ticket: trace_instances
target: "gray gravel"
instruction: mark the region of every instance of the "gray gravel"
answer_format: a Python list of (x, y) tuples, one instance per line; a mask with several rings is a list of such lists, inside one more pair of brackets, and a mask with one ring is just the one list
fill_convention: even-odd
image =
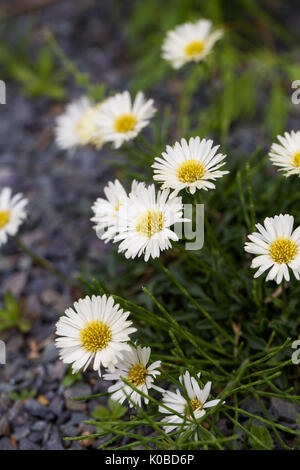
[[(108, 149), (100, 153), (88, 148), (71, 157), (57, 148), (53, 140), (53, 126), (55, 117), (63, 111), (63, 106), (45, 98), (28, 98), (23, 96), (18, 85), (14, 83), (7, 83), (7, 101), (0, 124), (1, 151), (0, 156), (0, 187), (11, 186), (13, 190), (23, 192), (29, 200), (29, 217), (21, 231), (22, 240), (38, 254), (45, 257), (69, 277), (75, 277), (83, 261), (91, 270), (99, 268), (109, 247), (97, 239), (90, 223), (91, 205), (100, 194), (111, 172), (102, 162), (110, 156)], [(17, 249), (11, 241), (1, 249), (3, 254), (0, 260), (0, 286), (1, 294), (9, 290), (18, 298), (26, 299), (25, 316), (33, 324), (29, 333), (24, 335), (17, 331), (5, 332), (4, 337), (7, 347), (7, 365), (0, 367), (0, 449), (12, 449), (31, 450), (38, 449), (59, 450), (64, 448), (85, 449), (81, 444), (63, 441), (63, 437), (80, 435), (87, 430), (82, 427), (82, 422), (89, 417), (91, 412), (102, 400), (93, 400), (88, 404), (71, 400), (73, 396), (86, 395), (105, 391), (93, 372), (86, 374), (82, 381), (66, 388), (60, 384), (68, 368), (58, 358), (58, 354), (53, 341), (56, 322), (66, 307), (70, 305), (78, 294), (38, 267), (32, 265), (31, 260)], [(107, 2), (91, 2), (91, 6), (69, 0), (24, 17), (12, 19), (13, 27), (7, 27), (6, 37), (8, 41), (33, 28), (34, 40), (38, 41), (45, 26), (50, 28), (66, 52), (77, 65), (89, 73), (94, 81), (102, 80), (114, 88), (122, 87), (120, 77), (126, 76), (126, 62), (123, 52), (120, 58), (122, 38), (112, 30), (112, 9)], [(70, 79), (69, 100), (80, 95), (81, 91), (75, 88)], [(34, 397), (20, 397), (24, 391), (34, 391)], [(97, 447), (98, 443), (94, 441), (90, 447)]]

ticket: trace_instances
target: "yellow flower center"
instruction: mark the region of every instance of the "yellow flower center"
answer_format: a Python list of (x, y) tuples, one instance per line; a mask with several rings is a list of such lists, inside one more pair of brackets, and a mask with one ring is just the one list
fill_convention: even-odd
[(4, 211), (0, 211), (0, 229), (1, 229), (5, 226), (6, 226), (10, 219), (10, 211), (6, 210), (2, 210)]
[(125, 133), (133, 130), (135, 126), (137, 121), (136, 117), (132, 114), (125, 113), (116, 118), (115, 123), (115, 128), (117, 132), (121, 133)]
[(92, 321), (86, 325), (85, 328), (81, 329), (80, 334), (80, 340), (84, 349), (92, 353), (96, 353), (96, 352), (106, 348), (111, 340), (111, 331), (109, 327), (105, 324), (99, 321)]
[(120, 202), (118, 202), (114, 207), (114, 211), (117, 212), (119, 211), (120, 206), (124, 205)]
[(190, 409), (191, 407), (192, 410), (193, 412), (197, 410), (202, 410), (203, 408), (203, 404), (200, 400), (196, 399), (191, 399), (193, 400), (190, 400), (190, 408), (188, 406), (187, 407), (187, 411), (186, 409), (187, 416), (191, 416)]
[(127, 377), (128, 381), (132, 383), (134, 386), (138, 386), (143, 385), (146, 381), (146, 379), (148, 372), (147, 368), (142, 364), (134, 364), (130, 369)]
[(290, 239), (281, 237), (283, 238), (277, 238), (271, 245), (269, 251), (270, 256), (274, 262), (281, 264), (284, 263), (288, 263), (292, 261), (296, 257), (298, 249), (296, 243)]
[(137, 221), (136, 229), (140, 234), (151, 238), (154, 234), (159, 233), (163, 229), (164, 225), (164, 219), (163, 215), (160, 211), (156, 210), (151, 210), (153, 211), (148, 210), (148, 211), (140, 215)]
[(199, 180), (203, 177), (205, 172), (205, 168), (203, 164), (200, 162), (194, 159), (190, 159), (190, 160), (185, 161), (180, 164), (177, 169), (177, 176), (179, 180), (180, 181), (184, 183), (193, 183)]
[(293, 162), (295, 166), (296, 167), (298, 167), (296, 168), (300, 167), (300, 152), (296, 152), (293, 157)]
[(194, 56), (199, 54), (203, 52), (205, 46), (203, 41), (196, 40), (191, 42), (185, 47), (185, 53), (189, 56)]
[(100, 136), (94, 134), (97, 132), (97, 128), (95, 124), (95, 119), (97, 110), (99, 110), (101, 105), (99, 103), (98, 105), (88, 108), (84, 114), (80, 118), (77, 122), (75, 126), (75, 131), (77, 135), (79, 142), (83, 145), (92, 144), (96, 146), (96, 147), (100, 147), (102, 143)]

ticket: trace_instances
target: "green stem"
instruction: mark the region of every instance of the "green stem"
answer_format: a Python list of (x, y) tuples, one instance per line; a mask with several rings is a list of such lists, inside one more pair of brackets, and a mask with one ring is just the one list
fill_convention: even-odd
[(68, 278), (59, 270), (58, 269), (53, 267), (52, 263), (46, 259), (37, 255), (29, 248), (24, 244), (18, 236), (14, 236), (14, 240), (16, 244), (19, 248), (22, 251), (30, 257), (34, 263), (40, 266), (49, 272), (53, 275), (57, 277), (63, 282), (71, 287), (77, 285), (76, 281)]
[(249, 162), (246, 165), (247, 178), (248, 186), (248, 193), (250, 209), (251, 224), (251, 228), (253, 232), (255, 229), (255, 225), (256, 219), (254, 203), (252, 186), (251, 177), (251, 170)]
[(65, 54), (62, 48), (61, 48), (50, 30), (46, 30), (44, 33), (44, 37), (47, 43), (53, 52), (61, 62), (67, 72), (74, 77), (75, 81), (78, 86), (84, 87), (87, 91), (88, 95), (96, 101), (101, 101), (104, 97), (105, 85), (101, 83), (95, 85), (91, 83), (88, 74), (81, 72), (76, 66)]
[(285, 280), (283, 279), (281, 284), (282, 292), (282, 312), (284, 316), (286, 316), (287, 308), (287, 304), (286, 287)]
[(213, 326), (217, 330), (220, 332), (223, 337), (233, 344), (234, 342), (233, 338), (229, 335), (225, 329), (220, 326), (216, 320), (214, 320), (212, 316), (193, 298), (189, 292), (173, 275), (161, 262), (158, 258), (156, 261), (156, 263), (158, 266), (169, 278), (178, 288), (205, 317)]

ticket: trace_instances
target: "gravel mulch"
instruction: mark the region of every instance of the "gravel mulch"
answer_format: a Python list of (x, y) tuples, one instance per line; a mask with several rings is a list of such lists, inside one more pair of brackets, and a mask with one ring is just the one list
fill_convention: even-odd
[[(104, 245), (95, 235), (90, 222), (92, 202), (99, 196), (110, 175), (109, 167), (101, 162), (111, 157), (107, 149), (100, 153), (88, 148), (72, 156), (59, 151), (53, 141), (53, 125), (55, 117), (63, 111), (63, 105), (54, 103), (44, 98), (33, 99), (22, 96), (19, 87), (13, 83), (7, 83), (7, 104), (1, 108), (2, 116), (0, 127), (1, 150), (0, 157), (0, 187), (9, 186), (15, 191), (23, 192), (29, 200), (29, 218), (20, 231), (22, 240), (38, 254), (48, 259), (68, 277), (74, 277), (83, 264), (92, 270), (103, 265), (108, 245)], [(56, 322), (60, 313), (73, 302), (76, 293), (39, 267), (33, 266), (31, 260), (20, 252), (12, 241), (1, 249), (0, 268), (0, 293), (10, 290), (16, 297), (24, 300), (25, 317), (33, 324), (28, 335), (13, 331), (4, 334), (7, 350), (7, 365), (0, 367), (0, 449), (60, 449), (66, 448), (80, 449), (99, 446), (99, 441), (64, 442), (62, 437), (89, 434), (93, 428), (81, 424), (89, 415), (96, 405), (106, 401), (99, 399), (87, 403), (71, 401), (72, 396), (88, 395), (105, 391), (94, 373), (89, 373), (80, 381), (67, 388), (60, 384), (66, 372), (66, 366), (60, 361), (53, 341)], [(122, 38), (110, 29), (112, 12), (108, 2), (90, 2), (91, 7), (85, 7), (84, 3), (70, 0), (49, 7), (21, 18), (13, 19), (14, 36), (20, 35), (34, 26), (34, 37), (38, 40), (44, 27), (49, 27), (65, 51), (78, 66), (89, 73), (94, 81), (100, 80), (115, 88), (121, 87), (120, 78), (126, 75), (125, 60), (120, 58)], [(20, 401), (21, 390), (36, 392), (34, 396)], [(70, 83), (68, 90), (70, 100), (78, 95), (78, 90)], [(10, 32), (8, 27), (7, 35), (9, 42)]]

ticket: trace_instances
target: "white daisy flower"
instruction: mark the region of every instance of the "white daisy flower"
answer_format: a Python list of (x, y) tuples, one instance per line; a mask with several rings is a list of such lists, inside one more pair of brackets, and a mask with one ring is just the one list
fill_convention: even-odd
[(121, 404), (129, 397), (130, 407), (134, 407), (131, 401), (140, 407), (142, 402), (142, 397), (146, 405), (150, 401), (145, 397), (143, 397), (122, 381), (121, 377), (125, 378), (135, 387), (145, 394), (148, 394), (148, 390), (152, 388), (159, 389), (152, 384), (157, 375), (161, 375), (158, 369), (161, 365), (161, 361), (157, 361), (149, 365), (148, 364), (151, 353), (151, 348), (137, 346), (137, 348), (132, 347), (131, 349), (123, 354), (123, 358), (121, 362), (117, 364), (115, 372), (103, 375), (105, 380), (116, 380), (116, 383), (108, 388), (108, 392), (112, 394), (111, 398)]
[[(95, 223), (94, 228), (98, 237), (106, 243), (114, 239), (114, 238), (118, 233), (118, 221), (117, 217), (120, 207), (124, 205), (128, 198), (126, 191), (117, 178), (114, 182), (109, 182), (107, 186), (104, 188), (104, 192), (107, 199), (101, 198), (97, 199), (92, 207), (92, 209), (95, 215), (91, 220)], [(130, 195), (135, 191), (139, 183), (135, 180), (133, 180)]]
[(101, 134), (96, 125), (95, 122), (96, 113), (101, 109), (102, 103), (96, 104), (91, 103), (87, 97), (81, 97), (81, 98), (68, 104), (63, 114), (56, 119), (55, 137), (58, 147), (64, 150), (75, 150), (76, 147), (83, 146), (90, 144), (95, 146), (99, 150), (103, 144)]
[(167, 145), (166, 152), (162, 152), (162, 158), (156, 156), (155, 162), (152, 166), (154, 169), (154, 180), (162, 182), (162, 189), (170, 188), (174, 190), (170, 197), (177, 195), (180, 190), (185, 189), (189, 190), (191, 194), (195, 193), (196, 189), (202, 189), (206, 190), (215, 188), (215, 185), (211, 182), (230, 172), (218, 170), (227, 162), (222, 162), (227, 156), (217, 152), (219, 146), (213, 146), (213, 140), (200, 139), (198, 136), (195, 138), (190, 138), (188, 142), (183, 138), (172, 147)]
[(4, 187), (0, 193), (0, 245), (1, 245), (7, 242), (8, 236), (14, 236), (17, 232), (20, 226), (23, 222), (27, 215), (25, 210), (28, 200), (22, 197), (22, 194), (19, 193), (12, 196), (12, 192), (10, 188)]
[(265, 281), (274, 280), (279, 284), (283, 278), (287, 281), (290, 281), (289, 268), (291, 268), (297, 280), (300, 279), (299, 273), (300, 269), (300, 226), (293, 231), (294, 217), (287, 214), (283, 215), (281, 214), (271, 218), (267, 217), (264, 221), (264, 227), (260, 224), (256, 224), (258, 231), (248, 235), (250, 242), (245, 242), (245, 251), (257, 255), (253, 260), (251, 266), (253, 268), (259, 268), (254, 276), (256, 278), (269, 269), (270, 270)]
[(139, 91), (133, 103), (132, 102), (131, 97), (128, 91), (125, 91), (107, 99), (97, 114), (96, 121), (101, 132), (104, 142), (113, 142), (115, 147), (118, 148), (126, 141), (134, 139), (144, 127), (148, 125), (156, 110), (153, 105), (153, 99), (146, 101), (143, 93)]
[(144, 183), (139, 183), (134, 191), (130, 194), (128, 199), (124, 205), (120, 207), (118, 214), (118, 228), (119, 234), (115, 237), (114, 241), (121, 241), (118, 252), (125, 252), (126, 258), (133, 258), (143, 255), (146, 262), (150, 257), (154, 258), (159, 257), (161, 251), (171, 247), (170, 240), (177, 241), (178, 237), (175, 232), (169, 228), (177, 222), (185, 222), (190, 220), (182, 219), (182, 213), (183, 207), (181, 198), (168, 199), (169, 190), (159, 191), (156, 196), (154, 184), (146, 187)]
[(295, 174), (300, 177), (300, 131), (291, 131), (291, 133), (285, 132), (284, 136), (277, 135), (277, 137), (280, 143), (273, 143), (270, 150), (269, 154), (271, 162), (275, 165), (279, 167), (279, 171), (284, 171), (286, 177)]
[(188, 62), (199, 62), (205, 58), (208, 55), (215, 43), (223, 34), (221, 30), (216, 30), (212, 31), (212, 22), (206, 19), (202, 19), (193, 23), (189, 22), (178, 26), (175, 29), (168, 31), (166, 38), (162, 46), (162, 57), (172, 64), (173, 68), (177, 69), (179, 68)]
[[(218, 398), (207, 402), (207, 399), (210, 393), (212, 382), (207, 382), (203, 389), (201, 389), (196, 378), (192, 377), (187, 370), (185, 374), (179, 377), (180, 383), (184, 386), (188, 399), (182, 395), (178, 388), (176, 392), (166, 391), (164, 392), (162, 402), (164, 405), (180, 414), (182, 416), (173, 413), (162, 406), (158, 407), (160, 412), (168, 416), (162, 420), (170, 425), (164, 426), (165, 432), (169, 433), (178, 428), (182, 430), (190, 426), (194, 426), (196, 421), (203, 417), (206, 413), (205, 409), (216, 406), (220, 401)], [(196, 377), (200, 378), (200, 372)], [(194, 416), (193, 420), (192, 413)]]
[(73, 374), (82, 368), (86, 369), (93, 359), (93, 369), (97, 371), (101, 376), (101, 366), (113, 371), (116, 364), (123, 356), (123, 352), (131, 349), (127, 343), (129, 336), (137, 330), (131, 326), (132, 322), (128, 320), (129, 312), (124, 312), (120, 309), (118, 304), (114, 304), (113, 297), (99, 296), (86, 297), (74, 303), (74, 308), (68, 308), (57, 323), (56, 335), (61, 336), (56, 339), (56, 344), (60, 351), (60, 357), (62, 361), (69, 364), (72, 363)]
[(92, 207), (92, 209), (95, 215), (91, 220), (95, 223), (94, 228), (99, 238), (105, 241), (105, 243), (113, 239), (117, 233), (116, 218), (118, 212), (121, 205), (123, 205), (127, 197), (127, 193), (121, 183), (117, 179), (113, 182), (109, 182), (107, 186), (104, 189), (104, 193), (107, 199), (101, 198), (97, 199)]

